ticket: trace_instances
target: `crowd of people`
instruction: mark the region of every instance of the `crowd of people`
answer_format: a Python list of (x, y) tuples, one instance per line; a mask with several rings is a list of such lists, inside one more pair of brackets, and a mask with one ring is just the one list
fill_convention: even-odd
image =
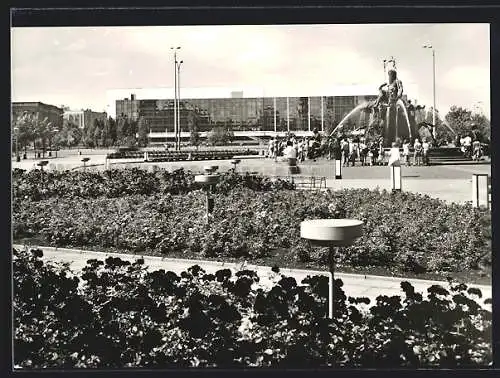
[(306, 159), (315, 159), (321, 156), (321, 143), (320, 138), (312, 138), (308, 137), (302, 138), (298, 138), (294, 136), (290, 136), (281, 139), (273, 138), (269, 141), (266, 157), (277, 160), (279, 157), (292, 158), (296, 158), (299, 162), (303, 162)]
[[(335, 138), (333, 137), (321, 138), (321, 136), (298, 138), (294, 136), (291, 136), (279, 139), (275, 137), (269, 141), (266, 155), (268, 158), (276, 160), (281, 157), (288, 159), (296, 159), (298, 163), (309, 159), (314, 160), (321, 157), (331, 160), (341, 160), (344, 166), (367, 166), (386, 165), (390, 158), (390, 151), (385, 150), (382, 138), (374, 141), (368, 141), (363, 137), (345, 137)], [(412, 145), (408, 139), (403, 141), (402, 146), (398, 145), (398, 147), (402, 147), (402, 154), (403, 162), (407, 165), (428, 165), (429, 161), (428, 154), (431, 147), (431, 142), (424, 137), (422, 141), (417, 137)]]
[(462, 154), (463, 152), (464, 157), (469, 158), (476, 161), (479, 161), (483, 155), (483, 151), (481, 143), (477, 138), (472, 138), (469, 134), (463, 137), (457, 136), (455, 143), (457, 147), (460, 147)]
[[(366, 166), (387, 165), (390, 158), (390, 151), (384, 148), (383, 138), (368, 140), (362, 136), (354, 136), (326, 137), (315, 131), (314, 136), (301, 138), (291, 135), (281, 138), (274, 137), (268, 142), (266, 157), (276, 160), (281, 157), (288, 159), (295, 159), (300, 163), (307, 159), (314, 160), (320, 157), (331, 160), (341, 160), (344, 166)], [(400, 156), (401, 162), (407, 165), (425, 166), (429, 165), (429, 153), (434, 144), (432, 138), (424, 137), (422, 138), (406, 139), (396, 142), (402, 153)], [(455, 140), (455, 146), (460, 147), (464, 156), (479, 162), (483, 154), (482, 145), (477, 138), (466, 136)]]

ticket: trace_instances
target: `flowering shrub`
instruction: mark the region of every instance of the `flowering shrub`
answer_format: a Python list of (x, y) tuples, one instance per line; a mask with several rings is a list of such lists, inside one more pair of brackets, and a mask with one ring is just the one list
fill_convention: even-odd
[(337, 255), (338, 266), (355, 268), (382, 267), (398, 274), (435, 272), (447, 275), (454, 272), (483, 271), (487, 274), (491, 260), (491, 220), (488, 212), (467, 206), (446, 203), (428, 197), (407, 193), (396, 194), (361, 189), (319, 193), (306, 191), (274, 190), (258, 192), (248, 188), (231, 185), (233, 189), (222, 187), (215, 195), (215, 206), (210, 225), (205, 224), (205, 194), (198, 190), (179, 195), (156, 193), (148, 195), (124, 195), (118, 198), (78, 198), (52, 197), (42, 201), (15, 199), (13, 213), (13, 231), (15, 240), (32, 237), (42, 237), (49, 245), (78, 247), (113, 248), (130, 252), (153, 253), (197, 258), (204, 257), (222, 259), (249, 259), (257, 262), (262, 258), (271, 258), (278, 253), (287, 255), (287, 265), (297, 261), (308, 262), (314, 266), (324, 266), (324, 249), (317, 249), (300, 240), (300, 222), (306, 219), (347, 217), (364, 220), (364, 233), (352, 246), (340, 249)]
[(491, 362), (491, 313), (477, 304), (482, 292), (451, 281), (448, 289), (438, 286), (429, 287), (427, 300), (407, 282), (400, 283), (405, 295), (392, 297), (380, 296), (367, 310), (368, 298), (346, 298), (340, 279), (335, 282), (335, 310), (333, 319), (327, 319), (327, 278), (322, 276), (307, 277), (300, 286), (293, 278), (282, 276), (270, 290), (258, 286), (259, 277), (253, 271), (240, 271), (232, 278), (230, 270), (220, 270), (213, 274), (207, 274), (197, 265), (178, 275), (172, 272), (146, 270), (142, 258), (132, 263), (109, 257), (105, 261), (89, 260), (81, 275), (76, 275), (65, 266), (58, 266), (41, 261), (43, 252), (39, 250), (23, 251), (14, 250), (13, 260), (14, 306), (14, 363), (19, 368), (120, 368), (125, 367), (168, 368), (191, 367), (323, 367), (428, 367), (465, 368), (488, 366)]
[[(175, 194), (184, 194), (200, 188), (194, 182), (195, 173), (181, 169), (170, 172), (163, 170), (151, 172), (137, 168), (117, 170), (108, 170), (103, 172), (83, 171), (42, 171), (34, 170), (29, 172), (15, 168), (12, 175), (13, 198), (22, 200), (26, 199), (35, 200), (64, 197), (94, 198), (103, 197), (113, 198), (135, 194), (150, 195), (162, 193)], [(220, 180), (215, 189), (219, 192), (226, 192), (236, 187), (247, 187), (253, 190), (262, 191), (289, 189), (294, 189), (296, 185), (285, 179), (270, 179), (266, 177), (253, 175), (236, 173), (232, 169), (220, 174)]]

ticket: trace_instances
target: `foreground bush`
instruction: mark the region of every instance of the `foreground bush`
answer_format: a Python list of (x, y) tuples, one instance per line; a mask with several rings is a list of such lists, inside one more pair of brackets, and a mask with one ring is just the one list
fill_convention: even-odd
[(16, 366), (27, 368), (61, 368), (84, 367), (107, 368), (134, 367), (309, 367), (442, 367), (451, 368), (488, 366), (491, 362), (491, 312), (482, 309), (474, 299), (482, 297), (480, 291), (450, 282), (449, 290), (439, 286), (429, 287), (427, 300), (407, 282), (400, 283), (405, 295), (390, 297), (382, 296), (367, 310), (358, 304), (370, 302), (365, 298), (346, 298), (338, 279), (335, 290), (336, 298), (334, 320), (326, 319), (327, 278), (318, 276), (309, 277), (299, 286), (293, 278), (282, 276), (270, 290), (257, 287), (258, 277), (253, 271), (242, 271), (231, 277), (231, 270), (222, 270), (209, 275), (196, 265), (179, 275), (161, 270), (150, 272), (143, 265), (143, 259), (132, 263), (113, 258), (103, 261), (89, 260), (81, 275), (76, 277), (66, 266), (55, 266), (41, 261), (41, 250), (14, 251), (14, 358)]
[(306, 219), (325, 218), (353, 218), (364, 220), (364, 234), (350, 247), (341, 249), (337, 255), (338, 265), (353, 268), (382, 267), (395, 274), (435, 272), (445, 275), (455, 272), (483, 271), (487, 274), (491, 261), (491, 219), (488, 212), (461, 205), (452, 205), (420, 195), (408, 193), (397, 194), (359, 189), (324, 193), (288, 190), (259, 192), (246, 188), (235, 189), (215, 195), (215, 207), (211, 224), (207, 226), (205, 215), (205, 195), (199, 190), (176, 196), (167, 194), (121, 196), (117, 198), (51, 198), (42, 201), (14, 200), (13, 219), (14, 240), (36, 237), (53, 246), (114, 248), (129, 252), (154, 253), (187, 257), (227, 259), (247, 259), (258, 261), (263, 258), (271, 259), (280, 254), (283, 263), (288, 266), (305, 261), (313, 266), (325, 266), (326, 250), (313, 248), (300, 239), (300, 222)]

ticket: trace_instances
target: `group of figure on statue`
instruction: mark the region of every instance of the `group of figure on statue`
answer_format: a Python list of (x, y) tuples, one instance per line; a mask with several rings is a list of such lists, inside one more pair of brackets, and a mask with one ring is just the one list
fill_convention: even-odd
[[(395, 61), (392, 57), (389, 61), (384, 61), (384, 69), (387, 73), (387, 81), (381, 84), (378, 89), (378, 97), (373, 101), (364, 104), (362, 110), (366, 113), (370, 114), (370, 123), (368, 127), (368, 133), (377, 134), (384, 138), (384, 147), (390, 147), (392, 142), (398, 138), (407, 138), (412, 139), (417, 136), (415, 117), (416, 112), (425, 108), (421, 106), (414, 106), (410, 101), (406, 101), (403, 95), (403, 82), (398, 78)], [(434, 130), (431, 130), (431, 138), (432, 140)], [(342, 128), (342, 121), (339, 127)]]
[(397, 78), (397, 74), (394, 68), (388, 71), (388, 82), (382, 83), (379, 87), (379, 93), (378, 97), (373, 104), (373, 108), (381, 112), (382, 109), (390, 105), (394, 105), (397, 101), (397, 100), (402, 98), (403, 92), (403, 86), (402, 81)]

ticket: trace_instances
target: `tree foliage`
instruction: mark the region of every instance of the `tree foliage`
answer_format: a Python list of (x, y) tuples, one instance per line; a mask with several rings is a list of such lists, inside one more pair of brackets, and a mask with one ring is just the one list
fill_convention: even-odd
[(33, 143), (35, 147), (41, 149), (44, 155), (45, 154), (47, 147), (51, 145), (52, 139), (56, 133), (55, 130), (56, 125), (54, 125), (48, 121), (48, 118), (40, 118), (39, 113), (32, 114), (25, 112), (16, 118), (12, 123), (12, 135), (18, 136), (18, 144), (20, 148), (26, 148), (29, 144)]
[(221, 145), (225, 145), (229, 144), (232, 140), (234, 136), (234, 134), (230, 129), (220, 126), (216, 126), (208, 133), (207, 137), (208, 143), (214, 146)]
[(468, 135), (474, 138), (476, 138), (485, 143), (489, 142), (491, 135), (491, 129), (490, 120), (486, 118), (483, 114), (473, 112), (466, 108), (458, 106), (452, 106), (445, 117), (445, 119), (449, 126), (458, 134), (462, 137)]
[(149, 130), (147, 121), (144, 117), (140, 117), (137, 123), (137, 127), (138, 141), (139, 146), (147, 146), (148, 142), (148, 136)]
[(190, 133), (190, 144), (193, 146), (197, 147), (200, 145), (201, 141), (200, 133), (198, 131), (194, 130), (193, 129)]
[(63, 125), (60, 131), (55, 135), (53, 140), (54, 144), (59, 147), (72, 147), (76, 146), (80, 144), (84, 136), (83, 131), (78, 125), (72, 122), (65, 119), (63, 121)]

